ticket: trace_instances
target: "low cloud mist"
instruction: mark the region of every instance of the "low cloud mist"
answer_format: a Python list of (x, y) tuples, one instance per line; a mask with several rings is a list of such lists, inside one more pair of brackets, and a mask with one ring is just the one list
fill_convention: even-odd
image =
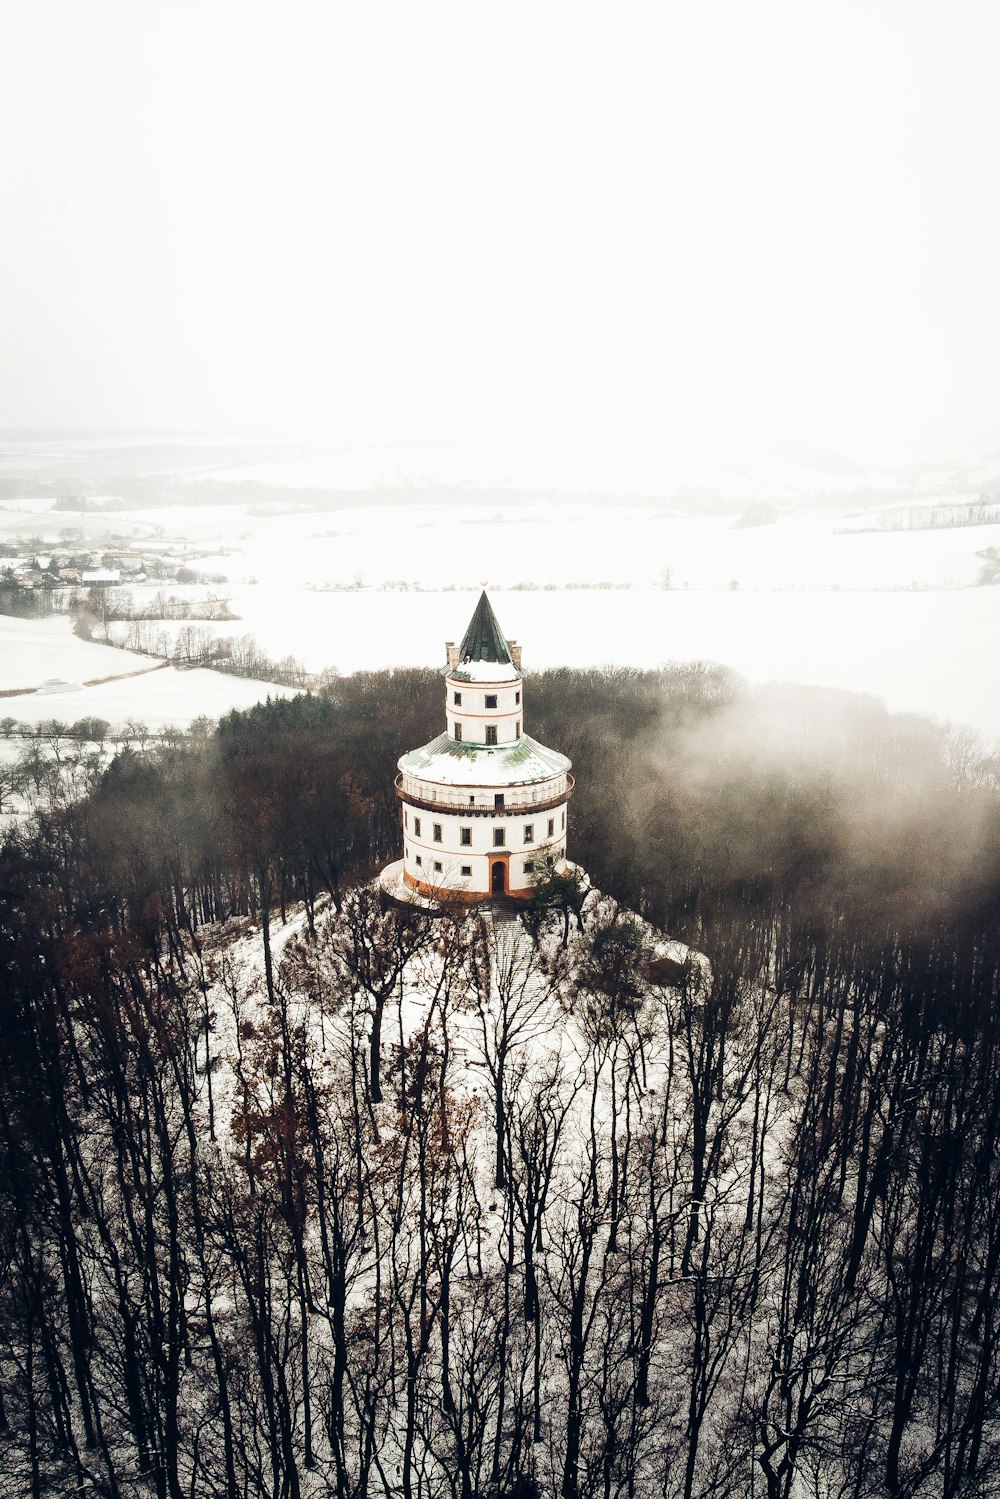
[[(638, 868), (647, 871), (629, 897), (674, 921), (693, 920), (687, 935), (696, 937), (703, 892), (739, 901), (747, 890), (768, 888), (790, 900), (799, 915), (831, 904), (861, 926), (871, 921), (932, 934), (935, 921), (961, 921), (995, 898), (1000, 832), (997, 815), (1000, 757), (973, 734), (914, 716), (890, 714), (876, 699), (860, 694), (794, 686), (752, 688), (720, 667), (694, 665), (645, 674), (622, 671), (544, 674), (532, 687), (530, 712), (541, 720), (539, 735), (561, 745), (574, 759), (579, 788), (573, 811), (574, 856), (608, 882)], [(586, 727), (574, 730), (574, 716), (559, 700), (577, 702)], [(614, 807), (601, 804), (607, 786), (615, 787)]]

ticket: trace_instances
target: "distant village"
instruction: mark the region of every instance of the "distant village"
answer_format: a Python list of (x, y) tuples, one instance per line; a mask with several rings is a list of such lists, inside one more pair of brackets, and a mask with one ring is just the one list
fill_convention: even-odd
[(197, 604), (176, 599), (168, 601), (157, 594), (154, 607), (132, 611), (130, 595), (123, 591), (130, 585), (193, 584), (228, 585), (226, 575), (201, 573), (190, 565), (194, 558), (189, 550), (130, 547), (100, 547), (85, 549), (72, 543), (49, 549), (18, 540), (0, 542), (0, 612), (25, 617), (37, 617), (54, 612), (76, 612), (87, 603), (85, 591), (100, 598), (104, 617), (155, 617), (231, 619), (226, 599), (213, 598)]
[(188, 566), (192, 558), (189, 550), (122, 548), (101, 547), (86, 549), (71, 545), (45, 550), (17, 541), (0, 543), (0, 571), (19, 588), (27, 591), (70, 586), (115, 586), (124, 582), (141, 583), (167, 581), (182, 583), (199, 582), (227, 582), (225, 575), (207, 577)]

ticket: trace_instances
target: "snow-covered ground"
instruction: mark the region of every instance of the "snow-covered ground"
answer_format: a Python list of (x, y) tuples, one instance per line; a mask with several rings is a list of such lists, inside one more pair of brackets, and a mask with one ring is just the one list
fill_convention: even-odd
[[(494, 973), (493, 993), (483, 1015), (476, 1010), (470, 989), (448, 1013), (456, 1083), (471, 1096), (480, 1093), (497, 1014), (520, 1015), (510, 1028), (517, 1037), (509, 1062), (519, 1058), (544, 1071), (560, 1057), (571, 1062), (573, 1072), (586, 1067), (592, 1042), (584, 1035), (585, 1023), (573, 1015), (572, 997), (587, 939), (571, 918), (566, 952), (561, 947), (557, 920), (552, 921), (536, 946), (515, 915), (485, 907), (469, 913), (484, 920), (487, 960)], [(238, 1046), (235, 1027), (246, 1018), (260, 1025), (266, 1012), (262, 939), (256, 921), (216, 929), (207, 937), (213, 956), (208, 964), (216, 979), (208, 998), (214, 1015), (212, 1049), (219, 1067), (214, 1081), (216, 1135), (229, 1137), (229, 1114), (236, 1101), (233, 1067)], [(315, 981), (329, 955), (326, 938), (344, 924), (323, 897), (317, 922), (318, 943), (308, 938), (304, 910), (293, 908), (283, 922), (275, 911), (269, 930), (273, 965), (318, 1050), (324, 1049), (317, 996), (325, 986)], [(440, 1026), (440, 984), (443, 965), (455, 959), (445, 943), (434, 943), (405, 965), (395, 997), (389, 1001), (383, 1035), (386, 1048), (398, 1040), (412, 1040), (431, 1019)], [(712, 970), (704, 955), (664, 935), (596, 889), (589, 889), (582, 911), (586, 931), (622, 919), (641, 932), (645, 958), (690, 965), (693, 984), (709, 986)], [(663, 990), (648, 980), (643, 1001), (653, 1008), (663, 1005)], [(481, 1121), (481, 1159), (490, 1166), (489, 1129)], [(589, 1125), (588, 1099), (583, 1098), (578, 1126), (585, 1136)], [(233, 985), (243, 1000), (240, 1016), (233, 1011)], [(387, 934), (391, 931), (391, 915), (380, 918)], [(386, 1107), (387, 1126), (391, 1129), (395, 1111)], [(602, 1098), (601, 1121), (605, 1123), (607, 1100)], [(343, 965), (334, 961), (333, 970), (344, 973)]]
[(37, 538), (47, 546), (82, 544), (89, 547), (113, 534), (127, 540), (145, 540), (157, 534), (155, 524), (137, 517), (91, 512), (53, 510), (53, 500), (23, 498), (17, 500), (0, 502), (0, 536), (5, 540)]
[[(523, 643), (525, 669), (610, 663), (649, 667), (671, 660), (705, 659), (726, 663), (754, 682), (799, 682), (875, 694), (893, 711), (920, 713), (972, 726), (987, 736), (1000, 736), (1000, 695), (995, 672), (996, 641), (1000, 641), (1000, 587), (928, 592), (690, 591), (657, 590), (489, 592), (504, 631)], [(333, 666), (343, 673), (392, 666), (432, 666), (444, 662), (444, 639), (460, 639), (474, 606), (476, 593), (320, 593), (276, 585), (234, 586), (229, 597), (239, 621), (194, 626), (222, 635), (251, 634), (275, 659), (294, 654), (313, 672)], [(183, 624), (162, 626), (176, 632)]]
[[(54, 719), (70, 723), (93, 715), (116, 726), (138, 719), (155, 731), (168, 726), (186, 728), (193, 719), (205, 715), (216, 718), (234, 708), (246, 708), (269, 697), (292, 696), (291, 690), (272, 684), (230, 676), (207, 670), (182, 671), (161, 665), (155, 659), (80, 640), (73, 635), (71, 619), (62, 615), (42, 620), (22, 620), (0, 615), (0, 688), (27, 688), (58, 680), (60, 688), (0, 699), (0, 714), (28, 724)], [(87, 688), (83, 682), (104, 677), (116, 678)]]
[(739, 506), (730, 514), (686, 515), (660, 504), (548, 503), (529, 505), (483, 503), (470, 496), (468, 503), (355, 504), (335, 509), (313, 509), (307, 495), (283, 505), (203, 505), (95, 513), (39, 510), (39, 502), (9, 501), (0, 507), (0, 528), (9, 535), (38, 535), (46, 545), (56, 545), (61, 532), (83, 526), (88, 542), (98, 530), (192, 549), (203, 555), (199, 567), (224, 573), (234, 582), (256, 580), (292, 586), (326, 586), (361, 580), (370, 584), (402, 579), (427, 587), (470, 586), (486, 573), (495, 586), (612, 582), (655, 586), (668, 571), (674, 588), (723, 588), (736, 581), (742, 589), (879, 589), (957, 587), (974, 583), (981, 568), (980, 549), (1000, 546), (1000, 526), (886, 533), (853, 530), (874, 518), (855, 509), (809, 511), (777, 508), (768, 524), (740, 524)]
[(54, 678), (79, 687), (85, 680), (127, 673), (156, 665), (154, 658), (110, 651), (106, 646), (78, 639), (73, 633), (71, 619), (64, 614), (42, 619), (21, 619), (0, 615), (0, 690), (35, 688)]
[(843, 529), (853, 518), (842, 514), (787, 514), (766, 525), (738, 526), (732, 516), (683, 517), (650, 507), (581, 505), (412, 507), (379, 505), (331, 512), (302, 511), (261, 516), (217, 513), (189, 525), (193, 512), (148, 512), (169, 536), (175, 526), (194, 547), (208, 547), (218, 538), (224, 552), (207, 555), (198, 566), (238, 581), (256, 580), (298, 585), (405, 580), (426, 587), (469, 586), (486, 574), (497, 587), (573, 582), (659, 584), (668, 570), (673, 587), (776, 589), (885, 589), (965, 586), (974, 582), (982, 564), (975, 554), (983, 548), (1000, 546), (1000, 526), (889, 533), (850, 533)]
[[(1000, 549), (1000, 525), (891, 533), (857, 530), (877, 520), (877, 506), (860, 509), (850, 494), (830, 508), (803, 508), (779, 492), (764, 524), (740, 525), (739, 504), (728, 514), (682, 514), (662, 502), (495, 504), (470, 490), (468, 502), (355, 503), (320, 510), (308, 489), (290, 489), (286, 504), (196, 505), (84, 514), (46, 511), (47, 501), (7, 501), (0, 509), (0, 527), (53, 539), (78, 521), (126, 534), (155, 536), (159, 547), (190, 547), (196, 568), (230, 579), (211, 590), (227, 596), (238, 621), (203, 627), (224, 634), (251, 634), (272, 657), (295, 656), (313, 671), (435, 664), (442, 659), (442, 641), (461, 636), (478, 583), (486, 577), (504, 630), (524, 642), (526, 667), (619, 663), (650, 666), (666, 660), (709, 659), (730, 665), (754, 682), (796, 681), (877, 694), (894, 711), (914, 711), (969, 725), (990, 737), (1000, 735), (1000, 691), (995, 684), (995, 643), (1000, 637), (1000, 586), (976, 586), (986, 548)], [(54, 664), (39, 673), (33, 660), (1, 635), (0, 688), (52, 677), (98, 675)], [(158, 584), (133, 589), (137, 601), (178, 589)], [(421, 593), (383, 592), (380, 585), (398, 581), (419, 584)], [(630, 585), (609, 591), (564, 589), (567, 583)], [(336, 591), (338, 585), (361, 583), (361, 591)], [(776, 493), (757, 482), (747, 493)]]
[(205, 716), (215, 719), (233, 709), (244, 709), (270, 698), (294, 696), (290, 688), (201, 669), (186, 671), (168, 667), (145, 675), (72, 692), (39, 694), (0, 701), (4, 710), (23, 724), (55, 719), (72, 722), (88, 715), (103, 718), (115, 727), (138, 720), (154, 732), (170, 726), (185, 730), (194, 719)]

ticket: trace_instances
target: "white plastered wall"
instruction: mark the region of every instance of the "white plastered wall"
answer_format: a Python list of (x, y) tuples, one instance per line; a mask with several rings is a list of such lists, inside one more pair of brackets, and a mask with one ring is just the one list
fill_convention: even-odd
[[(491, 888), (491, 865), (495, 858), (507, 856), (509, 892), (522, 893), (530, 889), (534, 872), (525, 865), (564, 856), (566, 841), (567, 808), (565, 801), (542, 812), (506, 814), (472, 817), (403, 805), (404, 870), (415, 882), (471, 894), (487, 894)], [(504, 841), (500, 846), (494, 842), (495, 831), (503, 831)], [(462, 843), (462, 829), (467, 829), (470, 843)], [(526, 842), (525, 833), (529, 827), (533, 835)]]
[[(486, 726), (496, 727), (498, 744), (513, 743), (524, 730), (522, 682), (518, 681), (507, 683), (471, 683), (449, 678), (446, 682), (446, 712), (448, 731), (451, 736), (473, 744), (487, 744)], [(461, 735), (456, 734), (456, 724), (461, 725)]]

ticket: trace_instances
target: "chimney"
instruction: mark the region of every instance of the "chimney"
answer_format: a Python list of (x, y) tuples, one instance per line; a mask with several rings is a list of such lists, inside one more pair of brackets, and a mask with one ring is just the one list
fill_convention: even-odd
[(514, 639), (507, 642), (513, 664), (517, 669), (521, 669), (521, 647)]
[(453, 667), (459, 664), (458, 655), (458, 649), (453, 641), (445, 641), (446, 648), (447, 664), (448, 667)]

